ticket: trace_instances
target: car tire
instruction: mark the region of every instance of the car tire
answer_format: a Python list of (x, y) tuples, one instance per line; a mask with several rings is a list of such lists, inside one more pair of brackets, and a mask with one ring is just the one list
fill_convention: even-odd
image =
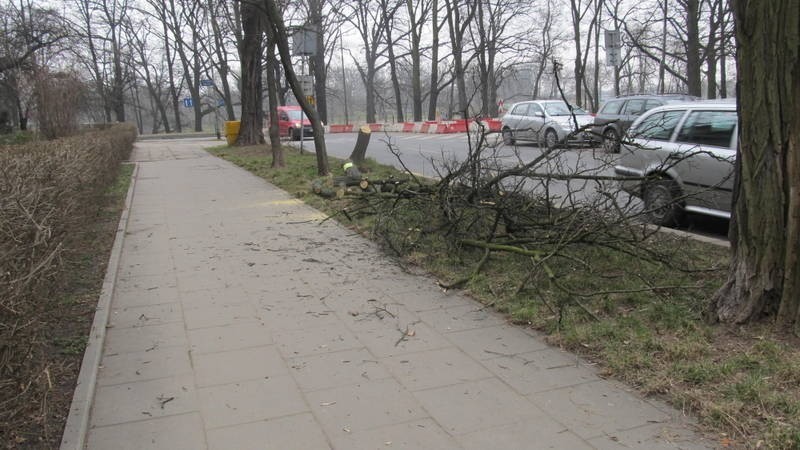
[(672, 226), (680, 224), (683, 215), (683, 207), (678, 200), (681, 195), (681, 190), (678, 184), (674, 180), (668, 179), (659, 179), (647, 183), (644, 187), (642, 194), (642, 198), (644, 202), (645, 216), (650, 223), (661, 226)]
[(503, 143), (506, 145), (513, 145), (515, 144), (515, 140), (513, 137), (512, 131), (508, 128), (504, 128), (502, 132)]
[(294, 141), (299, 141), (300, 139), (300, 134), (297, 129), (290, 128), (289, 131), (290, 139)]
[(558, 137), (556, 133), (553, 129), (549, 129), (545, 132), (544, 141), (545, 147), (548, 149), (552, 149), (558, 146), (559, 142)]
[(611, 128), (605, 130), (603, 134), (603, 147), (606, 153), (620, 153), (620, 140), (618, 134), (615, 129)]

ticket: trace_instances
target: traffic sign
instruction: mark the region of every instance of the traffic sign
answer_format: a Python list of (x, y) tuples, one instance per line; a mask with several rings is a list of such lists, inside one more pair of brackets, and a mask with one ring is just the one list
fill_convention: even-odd
[(313, 76), (309, 75), (299, 75), (298, 80), (300, 83), (302, 92), (307, 95), (313, 94)]
[(193, 99), (191, 98), (184, 98), (183, 101), (184, 107), (189, 108), (193, 107)]
[(605, 30), (604, 32), (606, 56), (606, 65), (617, 67), (621, 62), (621, 34), (619, 30)]
[(315, 99), (313, 95), (310, 95), (306, 96), (306, 99), (309, 104), (313, 106), (315, 105)]
[(204, 79), (200, 81), (200, 85), (203, 86), (209, 87), (214, 86), (214, 84), (213, 80), (209, 79)]
[(219, 98), (218, 101), (217, 105), (220, 107), (225, 106), (225, 99), (223, 98)]

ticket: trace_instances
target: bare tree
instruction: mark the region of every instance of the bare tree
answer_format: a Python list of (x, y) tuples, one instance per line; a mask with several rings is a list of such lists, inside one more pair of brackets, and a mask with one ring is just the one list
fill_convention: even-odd
[(381, 63), (379, 59), (388, 51), (384, 41), (386, 22), (381, 15), (381, 9), (375, 0), (365, 0), (348, 4), (342, 9), (343, 19), (353, 25), (361, 40), (363, 55), (363, 63), (352, 54), (352, 59), (358, 70), (364, 85), (366, 97), (366, 120), (371, 123), (376, 121), (376, 101), (377, 94), (375, 84), (379, 70), (388, 64), (388, 60)]
[(242, 67), (241, 74), (241, 86), (242, 108), (240, 131), (237, 140), (237, 145), (254, 145), (264, 143), (263, 126), (262, 54), (266, 21), (262, 5), (249, 1), (242, 1), (241, 6), (241, 14), (243, 34), (239, 55)]
[(469, 104), (466, 85), (466, 69), (471, 59), (464, 60), (465, 42), (465, 37), (470, 24), (475, 16), (477, 8), (477, 2), (465, 0), (444, 0), (450, 38), (450, 42), (453, 64), (454, 79), (457, 92), (457, 110), (462, 113), (468, 112)]
[(325, 144), (323, 128), (317, 112), (309, 103), (303, 94), (302, 89), (292, 66), (286, 30), (281, 12), (274, 0), (264, 0), (267, 18), (267, 26), (272, 28), (270, 34), (280, 54), (281, 62), (292, 90), (303, 111), (312, 123), (316, 154), (317, 169), (319, 176), (327, 176), (330, 171)]

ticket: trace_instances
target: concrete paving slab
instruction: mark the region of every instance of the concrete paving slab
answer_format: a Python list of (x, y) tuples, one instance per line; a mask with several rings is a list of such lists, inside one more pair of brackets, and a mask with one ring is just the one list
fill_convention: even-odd
[(118, 425), (93, 428), (87, 444), (87, 448), (98, 450), (202, 450), (207, 448), (205, 438), (204, 425), (199, 414), (197, 412), (126, 423)]
[(151, 351), (105, 355), (102, 360), (98, 377), (98, 385), (112, 385), (193, 374), (193, 370), (188, 351), (182, 346), (174, 347), (158, 348)]
[(419, 317), (426, 323), (438, 331), (445, 333), (502, 325), (506, 322), (502, 317), (495, 313), (482, 307), (471, 305), (456, 306), (426, 311), (420, 312)]
[(207, 429), (211, 429), (293, 415), (309, 411), (308, 407), (295, 382), (288, 376), (281, 376), (265, 377), (261, 379), (214, 386), (196, 389), (200, 407), (200, 411), (205, 421)]
[(593, 447), (599, 450), (620, 450), (634, 448), (653, 450), (696, 450), (714, 447), (713, 443), (694, 432), (694, 425), (679, 422), (664, 424), (652, 424), (594, 438), (588, 441)]
[(585, 439), (606, 435), (615, 435), (621, 431), (655, 423), (665, 423), (670, 421), (670, 416), (623, 389), (620, 385), (602, 380), (531, 395), (530, 399), (554, 418)]
[(595, 372), (574, 356), (555, 349), (544, 349), (535, 352), (525, 353), (509, 357), (499, 357), (483, 361), (484, 366), (495, 375), (504, 381), (517, 391), (524, 395), (553, 390), (599, 380)]
[(446, 386), (467, 381), (473, 381), (492, 377), (491, 373), (482, 365), (469, 357), (456, 347), (449, 347), (441, 349), (406, 354), (390, 357), (382, 360), (395, 377), (409, 390), (414, 391)]
[(254, 322), (188, 330), (189, 348), (193, 355), (230, 351), (273, 344), (271, 331), (262, 322)]
[(530, 426), (546, 430), (560, 426), (533, 404), (517, 394), (497, 379), (492, 378), (483, 380), (461, 383), (439, 388), (417, 391), (413, 394), (437, 422), (448, 432), (454, 435), (464, 434), (487, 428), (512, 424), (524, 421)]
[(167, 324), (177, 322), (183, 322), (183, 317), (181, 304), (176, 302), (153, 305), (122, 307), (113, 307), (109, 319), (109, 327), (118, 328), (127, 328)]
[[(463, 448), (456, 441), (435, 422), (429, 419), (423, 419), (400, 424), (381, 427), (365, 431), (346, 433), (338, 436), (333, 440), (334, 448), (352, 450), (398, 449), (409, 450), (454, 450)], [(488, 448), (500, 448), (498, 447), (484, 447)]]
[[(187, 330), (212, 327), (258, 322), (259, 318), (256, 308), (253, 304), (248, 302), (236, 304), (223, 304), (222, 306), (194, 307), (184, 309), (185, 324)], [(189, 304), (191, 302), (191, 294), (185, 294), (181, 297), (188, 297)]]
[(414, 321), (398, 324), (386, 323), (384, 327), (363, 330), (358, 334), (358, 338), (376, 357), (381, 358), (444, 348), (452, 345), (442, 335), (423, 323)]
[(197, 397), (194, 385), (194, 381), (192, 375), (182, 375), (173, 377), (98, 387), (93, 409), (91, 425), (96, 427), (119, 424), (166, 416), (177, 415), (197, 411)]
[(273, 333), (273, 338), (278, 345), (284, 357), (288, 358), (306, 356), (361, 348), (364, 346), (340, 321), (315, 328), (312, 330), (304, 329), (288, 331), (277, 331)]
[(367, 381), (389, 378), (392, 376), (365, 348), (304, 357), (292, 358), (287, 361), (291, 370), (292, 375), (302, 390), (307, 392), (355, 385)]
[(578, 360), (546, 346), (538, 334), (505, 324), (505, 320), (457, 291), (444, 292), (432, 277), (413, 275), (382, 255), (374, 244), (332, 221), (319, 224), (324, 215), (243, 170), (199, 150), (199, 141), (169, 140), (137, 144), (137, 187), (130, 203), (127, 233), (123, 233), (116, 288), (111, 299), (112, 323), (107, 330), (97, 388), (92, 403), (86, 448), (301, 449), (600, 448), (676, 448), (699, 442), (691, 424), (675, 410), (627, 392), (621, 386), (598, 379), (590, 367), (574, 364)]
[(108, 329), (105, 343), (104, 354), (109, 355), (133, 352), (144, 352), (162, 348), (175, 347), (188, 348), (184, 323), (166, 323), (168, 324), (131, 328), (112, 328)]
[(213, 353), (201, 354), (192, 354), (192, 360), (197, 386), (202, 387), (234, 383), (242, 381), (263, 379), (279, 375), (288, 375), (288, 370), (275, 346), (264, 346), (244, 349)]
[(297, 415), (213, 429), (208, 431), (209, 450), (262, 450), (266, 449), (271, 450), (291, 449), (296, 450), (323, 450), (332, 448), (326, 437), (322, 432), (319, 425), (310, 413), (303, 413)]
[(426, 418), (427, 414), (413, 395), (393, 379), (384, 379), (363, 382), (357, 385), (310, 392), (306, 396), (314, 414), (322, 425), (328, 436), (335, 440), (354, 432), (364, 431), (379, 427), (404, 423), (414, 420)]
[(478, 360), (483, 360), (495, 358), (499, 356), (510, 356), (548, 348), (544, 342), (532, 339), (530, 335), (515, 327), (507, 325), (488, 327), (464, 331), (448, 333), (447, 338), (469, 355)]
[(493, 449), (516, 450), (547, 449), (592, 450), (594, 447), (564, 427), (552, 422), (547, 424), (553, 428), (546, 427), (539, 423), (521, 422), (494, 428), (484, 429), (476, 432), (460, 435), (456, 437), (465, 450), (478, 450)]

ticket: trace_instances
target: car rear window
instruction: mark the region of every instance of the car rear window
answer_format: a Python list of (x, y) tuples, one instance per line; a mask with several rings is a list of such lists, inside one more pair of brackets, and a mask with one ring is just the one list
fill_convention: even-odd
[(601, 114), (619, 114), (621, 107), (624, 102), (620, 100), (615, 101), (610, 101), (605, 104), (600, 111)]
[(682, 127), (676, 141), (706, 146), (729, 147), (737, 122), (737, 115), (735, 111), (694, 111), (689, 114)]
[(629, 115), (640, 115), (647, 110), (645, 106), (645, 100), (641, 99), (637, 99), (633, 100), (629, 100), (626, 105), (624, 114)]
[(685, 110), (674, 110), (654, 113), (644, 119), (636, 126), (635, 130), (631, 130), (631, 135), (636, 138), (652, 140), (669, 140), (671, 137), (681, 117), (685, 114)]

